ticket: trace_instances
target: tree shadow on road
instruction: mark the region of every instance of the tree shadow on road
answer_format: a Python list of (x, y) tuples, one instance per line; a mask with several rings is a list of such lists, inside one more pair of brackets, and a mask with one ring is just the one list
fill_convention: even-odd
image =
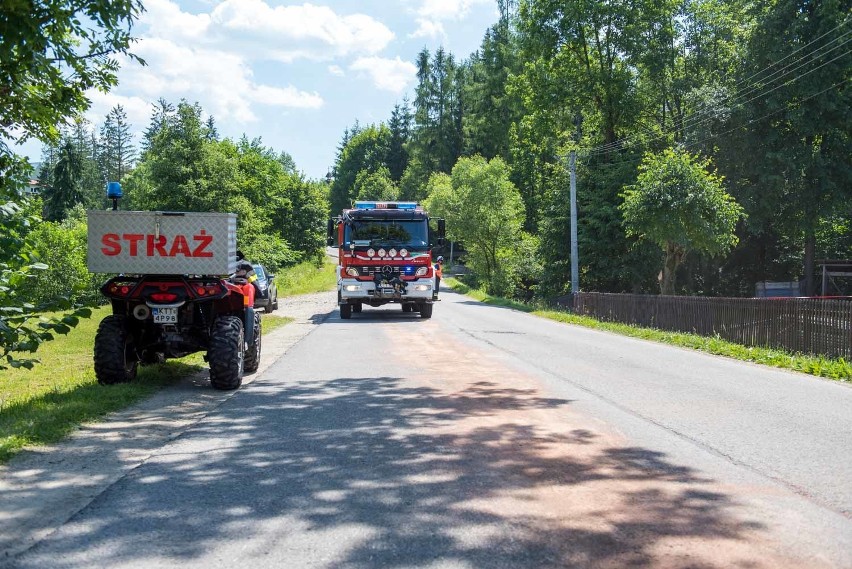
[[(254, 566), (276, 566), (266, 553), (277, 550), (279, 566), (297, 567), (310, 558), (312, 567), (365, 568), (427, 567), (440, 562), (459, 567), (640, 567), (653, 565), (659, 548), (672, 539), (739, 540), (761, 526), (736, 519), (735, 502), (692, 469), (670, 463), (663, 454), (645, 448), (597, 446), (597, 434), (585, 429), (554, 431), (521, 421), (489, 422), (498, 411), (546, 412), (569, 406), (571, 401), (539, 398), (534, 391), (502, 388), (482, 381), (452, 395), (429, 387), (411, 387), (401, 378), (352, 377), (287, 385), (270, 378), (259, 378), (201, 423), (100, 496), (57, 535), (20, 558), (21, 566), (36, 566), (55, 559), (113, 567), (166, 558), (185, 565), (201, 564), (211, 549), (225, 543), (242, 544), (242, 560), (253, 559)], [(698, 558), (675, 566), (710, 567)], [(556, 500), (540, 511), (543, 500)]]

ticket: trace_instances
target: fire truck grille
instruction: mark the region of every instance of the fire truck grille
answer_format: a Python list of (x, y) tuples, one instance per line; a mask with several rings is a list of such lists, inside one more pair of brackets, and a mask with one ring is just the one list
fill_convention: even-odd
[(400, 276), (401, 272), (401, 266), (383, 265), (372, 265), (370, 266), (362, 266), (358, 267), (360, 275), (374, 277), (377, 273), (383, 276), (391, 278), (395, 276)]

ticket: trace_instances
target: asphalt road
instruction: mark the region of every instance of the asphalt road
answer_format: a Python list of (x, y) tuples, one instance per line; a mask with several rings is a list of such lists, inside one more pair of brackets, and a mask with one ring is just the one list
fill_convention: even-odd
[[(289, 568), (756, 567), (852, 567), (852, 388), (836, 383), (548, 321), (445, 292), (430, 321), (400, 311), (399, 306), (369, 309), (344, 322), (326, 298), (254, 380), (235, 394), (211, 397), (203, 384), (185, 385), (179, 397), (212, 401), (97, 486), (72, 511), (5, 558), (9, 567), (285, 567)], [(54, 470), (30, 468), (45, 489), (62, 485), (63, 461)], [(25, 503), (28, 469), (12, 468), (17, 486), (4, 496)], [(170, 420), (182, 416), (177, 404)]]

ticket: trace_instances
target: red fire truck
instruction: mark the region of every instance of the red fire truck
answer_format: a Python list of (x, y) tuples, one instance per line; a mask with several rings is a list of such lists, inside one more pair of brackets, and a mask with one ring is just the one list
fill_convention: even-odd
[(336, 243), (339, 249), (338, 280), (338, 302), (342, 319), (350, 319), (353, 312), (360, 313), (365, 304), (375, 307), (390, 303), (399, 303), (404, 312), (418, 312), (422, 318), (431, 318), (433, 309), (433, 303), (437, 298), (434, 283), (432, 247), (443, 243), (445, 227), (444, 220), (436, 219), (436, 231), (430, 231), (430, 216), (416, 202), (379, 202), (357, 201), (352, 209), (345, 209), (339, 217), (328, 220), (328, 245), (332, 246)]

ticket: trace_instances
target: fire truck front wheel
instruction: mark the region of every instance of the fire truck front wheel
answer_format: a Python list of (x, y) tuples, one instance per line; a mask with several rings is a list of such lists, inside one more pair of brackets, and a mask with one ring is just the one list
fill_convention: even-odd
[(242, 380), (244, 368), (244, 334), (242, 320), (236, 316), (220, 316), (214, 322), (207, 356), (210, 368), (210, 380), (213, 387), (220, 390), (232, 390), (240, 387)]
[(431, 304), (424, 303), (419, 306), (420, 317), (424, 319), (428, 319), (432, 317), (433, 307), (435, 305)]
[(350, 319), (352, 314), (352, 305), (347, 303), (348, 304), (343, 304), (339, 305), (341, 319)]
[(101, 322), (97, 331), (94, 344), (94, 362), (95, 374), (99, 384), (108, 385), (131, 382), (137, 375), (138, 359), (133, 349), (131, 336), (127, 328), (127, 320), (124, 316), (116, 315), (105, 316)]

